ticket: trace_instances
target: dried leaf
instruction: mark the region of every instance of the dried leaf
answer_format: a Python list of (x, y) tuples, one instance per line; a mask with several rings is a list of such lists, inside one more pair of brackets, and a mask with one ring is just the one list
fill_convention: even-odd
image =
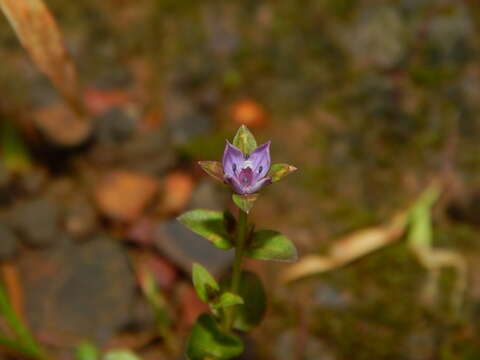
[(83, 108), (79, 100), (79, 87), (75, 67), (65, 48), (63, 38), (55, 20), (47, 7), (42, 0), (1, 0), (0, 6), (21, 42), (41, 71), (47, 75), (49, 79), (70, 105), (80, 112)]
[(308, 276), (315, 275), (341, 267), (378, 249), (399, 239), (403, 233), (407, 224), (407, 213), (403, 212), (391, 218), (393, 219), (385, 225), (366, 229), (354, 232), (339, 240), (336, 243), (325, 256), (317, 255), (311, 255), (303, 258), (295, 264), (290, 266), (282, 275), (282, 281), (287, 282), (293, 281)]

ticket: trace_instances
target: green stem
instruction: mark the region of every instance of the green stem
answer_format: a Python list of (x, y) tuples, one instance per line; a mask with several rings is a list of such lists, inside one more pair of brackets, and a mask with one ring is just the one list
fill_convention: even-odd
[[(248, 222), (247, 221), (247, 213), (242, 210), (239, 210), (239, 217), (237, 231), (236, 247), (235, 252), (235, 257), (233, 266), (231, 286), (231, 293), (238, 294), (240, 285), (242, 266), (243, 255), (246, 239)], [(225, 310), (224, 323), (224, 329), (229, 332), (232, 327), (235, 317), (236, 306), (231, 306)]]

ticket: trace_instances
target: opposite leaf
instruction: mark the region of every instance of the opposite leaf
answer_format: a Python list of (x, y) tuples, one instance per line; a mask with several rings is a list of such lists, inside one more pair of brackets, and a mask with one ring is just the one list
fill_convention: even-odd
[(211, 301), (217, 294), (219, 290), (219, 285), (206, 269), (198, 263), (194, 263), (192, 269), (192, 278), (195, 289), (198, 296), (202, 301), (207, 303)]
[(271, 260), (291, 262), (297, 260), (297, 251), (293, 243), (285, 236), (275, 231), (269, 230), (261, 230), (254, 233), (251, 242), (245, 252), (245, 255), (251, 258), (266, 260)]
[(244, 154), (248, 154), (252, 152), (256, 147), (257, 149), (257, 143), (253, 135), (245, 125), (242, 125), (238, 130), (233, 140), (232, 144), (242, 151)]
[(184, 225), (194, 232), (202, 236), (211, 242), (215, 246), (220, 249), (230, 249), (232, 246), (232, 238), (226, 227), (226, 222), (225, 213), (217, 211), (197, 209), (185, 213), (178, 217), (178, 220)]
[(257, 194), (249, 194), (241, 195), (233, 193), (232, 198), (235, 204), (242, 210), (247, 213), (249, 213), (249, 212), (253, 206), (259, 195)]
[(200, 315), (192, 329), (190, 336), (187, 342), (187, 351), (186, 351), (188, 359), (193, 360), (218, 359), (220, 360), (233, 358), (239, 355), (243, 352), (243, 344), (239, 337), (238, 337), (232, 333), (226, 333), (222, 331), (213, 317), (207, 313)]
[(215, 179), (218, 180), (223, 183), (224, 181), (224, 172), (223, 167), (221, 163), (217, 161), (199, 161), (198, 163), (206, 173)]
[(271, 167), (268, 175), (272, 178), (272, 182), (276, 182), (280, 180), (284, 177), (297, 170), (297, 168), (291, 165), (287, 164), (273, 164)]
[(238, 295), (230, 292), (223, 292), (218, 299), (212, 306), (215, 309), (223, 308), (240, 304), (244, 303), (243, 299)]

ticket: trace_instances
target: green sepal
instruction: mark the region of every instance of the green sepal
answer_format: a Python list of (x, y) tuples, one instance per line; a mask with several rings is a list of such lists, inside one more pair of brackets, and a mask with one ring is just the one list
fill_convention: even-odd
[(220, 288), (218, 284), (208, 271), (208, 270), (198, 263), (194, 263), (192, 267), (192, 280), (197, 294), (200, 299), (204, 302), (209, 303), (218, 296)]
[(253, 135), (245, 125), (242, 125), (238, 130), (233, 140), (232, 144), (242, 151), (244, 154), (248, 154), (252, 152), (256, 147), (257, 149), (257, 143), (254, 136)]
[[(234, 328), (241, 331), (248, 332), (259, 324), (262, 320), (266, 311), (266, 295), (260, 278), (254, 273), (247, 271), (242, 271), (238, 294), (244, 301), (244, 304), (236, 305), (235, 314), (235, 319), (233, 325)], [(228, 288), (231, 283), (231, 276), (222, 281), (221, 286), (223, 288)]]
[(260, 194), (254, 193), (256, 194), (249, 194), (241, 195), (234, 193), (232, 196), (233, 201), (236, 205), (238, 207), (242, 210), (247, 213), (249, 213), (249, 212), (253, 206), (259, 195)]
[(215, 179), (221, 182), (224, 182), (224, 172), (223, 167), (221, 163), (217, 161), (199, 161), (198, 163), (201, 168), (209, 175)]
[(212, 315), (204, 313), (197, 318), (197, 320), (192, 329), (189, 337), (187, 341), (187, 346), (186, 355), (189, 360), (198, 360), (213, 359), (217, 360), (230, 359), (239, 355), (243, 352), (244, 348), (242, 341), (238, 336), (232, 333), (222, 331)]
[(244, 302), (241, 296), (238, 295), (230, 292), (223, 292), (214, 303), (211, 304), (212, 308), (214, 309), (218, 309), (236, 305), (243, 304)]
[(223, 250), (230, 249), (233, 245), (233, 239), (228, 230), (227, 226), (231, 220), (229, 217), (228, 213), (224, 212), (201, 209), (197, 209), (186, 212), (177, 218), (180, 222), (194, 232), (202, 236), (211, 242), (216, 247)]
[(280, 233), (272, 230), (261, 230), (254, 233), (250, 242), (245, 252), (245, 256), (252, 258), (264, 260), (271, 260), (289, 262), (296, 261), (298, 257), (296, 249), (292, 241)]
[(288, 175), (297, 170), (297, 168), (291, 165), (287, 164), (273, 164), (270, 169), (268, 174), (271, 178), (271, 182), (276, 182), (280, 180), (284, 177)]

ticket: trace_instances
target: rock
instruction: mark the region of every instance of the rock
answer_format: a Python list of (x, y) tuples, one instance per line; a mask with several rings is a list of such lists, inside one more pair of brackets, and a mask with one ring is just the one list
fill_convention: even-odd
[(208, 240), (192, 232), (175, 219), (158, 225), (155, 232), (155, 237), (154, 241), (157, 248), (188, 273), (190, 273), (193, 262), (197, 262), (205, 266), (212, 274), (219, 275), (230, 265), (233, 259), (233, 251), (220, 250), (211, 245)]
[(138, 218), (149, 201), (151, 201), (158, 189), (158, 184), (155, 179), (150, 176), (131, 171), (123, 170), (117, 170), (109, 173), (100, 180), (95, 189), (94, 195), (98, 207), (103, 214), (113, 219), (124, 221), (132, 221)]
[(19, 268), (24, 293), (26, 313), (29, 322), (35, 333), (43, 338), (65, 338), (64, 346), (75, 345), (87, 338), (101, 344), (110, 338), (112, 334), (129, 322), (135, 291), (135, 281), (127, 257), (118, 243), (104, 236), (98, 236), (87, 242), (77, 243), (65, 236), (59, 245), (49, 250), (39, 250), (27, 252), (19, 261)]
[(18, 238), (11, 228), (6, 224), (0, 222), (0, 260), (4, 260), (8, 259), (12, 257), (17, 253), (19, 242)]
[(131, 169), (154, 176), (164, 175), (165, 170), (174, 164), (175, 156), (169, 133), (164, 127), (160, 127), (155, 130), (135, 137), (120, 147), (115, 149), (116, 152), (120, 151), (122, 156), (122, 162)]
[(230, 200), (228, 191), (225, 191), (225, 187), (221, 186), (211, 179), (212, 178), (207, 177), (200, 181), (195, 188), (191, 197), (188, 207), (190, 209), (203, 208), (222, 211), (226, 208)]
[(297, 336), (293, 330), (288, 330), (279, 336), (276, 342), (277, 344), (275, 354), (276, 354), (275, 359), (279, 360), (301, 359), (297, 356), (298, 346), (298, 342), (303, 341), (302, 347), (303, 353), (301, 360), (335, 360), (337, 358), (329, 347), (322, 341), (307, 332), (303, 335), (301, 341)]
[(127, 112), (126, 108), (118, 107), (114, 107), (104, 112), (99, 116), (95, 120), (96, 127), (94, 131), (97, 141), (101, 144), (113, 145), (123, 143), (132, 137), (137, 127), (137, 119)]
[(92, 234), (97, 229), (97, 214), (96, 210), (90, 202), (84, 197), (77, 197), (67, 206), (64, 224), (66, 231), (71, 235), (75, 237), (84, 237)]
[(12, 223), (15, 229), (22, 235), (22, 239), (28, 244), (32, 246), (46, 246), (55, 242), (60, 235), (60, 230), (59, 226), (60, 218), (60, 210), (57, 204), (47, 198), (39, 198), (17, 205), (11, 214)]

